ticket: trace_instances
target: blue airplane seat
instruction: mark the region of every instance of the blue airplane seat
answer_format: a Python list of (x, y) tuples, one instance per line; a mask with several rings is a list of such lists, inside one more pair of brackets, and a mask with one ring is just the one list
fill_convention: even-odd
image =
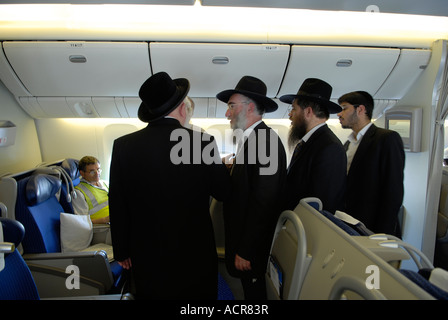
[(374, 233), (369, 230), (360, 222), (356, 224), (351, 224), (337, 217), (333, 214), (323, 209), (323, 205), (320, 199), (311, 197), (309, 198), (304, 198), (303, 200), (312, 207), (319, 212), (324, 216), (335, 224), (350, 235), (355, 236), (366, 236)]
[(30, 271), (21, 255), (16, 249), (23, 239), (25, 234), (25, 230), (22, 224), (17, 221), (5, 218), (0, 218), (0, 228), (2, 228), (3, 234), (3, 241), (14, 244), (9, 251), (4, 253), (4, 266), (3, 270), (0, 270), (0, 300), (39, 300), (39, 296), (38, 291)]
[(49, 253), (61, 251), (60, 234), (60, 214), (63, 210), (55, 195), (61, 189), (61, 180), (53, 176), (42, 174), (37, 174), (22, 179), (17, 182), (18, 190), (17, 189), (16, 214), (16, 219), (23, 224), (27, 232), (22, 243), (24, 251), (24, 253)]
[(222, 274), (218, 273), (218, 300), (234, 300), (234, 296), (230, 288), (225, 280), (221, 275)]
[[(430, 282), (426, 277), (422, 275), (422, 271), (431, 273), (434, 269), (432, 265), (428, 263), (428, 269), (423, 269), (421, 265), (416, 258), (413, 258), (419, 268), (419, 272), (405, 269), (398, 269), (398, 271), (416, 284), (436, 299), (441, 300), (448, 300), (448, 292), (436, 285)], [(320, 210), (318, 203), (314, 198), (304, 199), (307, 203), (348, 234), (352, 236), (370, 236), (375, 234), (371, 230), (367, 229), (363, 223), (358, 221), (356, 224), (352, 224), (350, 219), (340, 218), (325, 210)], [(406, 244), (398, 238), (388, 235), (387, 238), (391, 240), (395, 241), (406, 249), (411, 254), (413, 250), (413, 247)], [(347, 215), (342, 212), (342, 216)], [(421, 256), (421, 252), (419, 257), (425, 258)], [(351, 222), (347, 222), (348, 219)]]
[(60, 202), (66, 213), (74, 213), (73, 206), (71, 202), (73, 196), (76, 196), (74, 189), (80, 182), (80, 178), (81, 178), (78, 167), (79, 162), (77, 159), (67, 158), (62, 162), (60, 166), (63, 170), (63, 172), (61, 169), (61, 173), (65, 182), (61, 186), (61, 193)]
[[(39, 292), (32, 274), (28, 266), (20, 253), (16, 249), (24, 238), (25, 234), (25, 228), (21, 223), (15, 220), (0, 217), (0, 235), (3, 234), (3, 240), (0, 239), (0, 253), (4, 253), (4, 264), (0, 263), (0, 300), (40, 300)], [(82, 297), (77, 297), (77, 295), (69, 296), (56, 297), (57, 299), (106, 300), (134, 300), (131, 294), (121, 292), (117, 294), (98, 295)]]
[(61, 164), (61, 167), (67, 172), (69, 176), (72, 180), (75, 185), (79, 183), (80, 175), (78, 166), (79, 164), (79, 160), (70, 158), (66, 158)]
[(448, 292), (440, 288), (432, 283), (422, 275), (418, 272), (410, 270), (404, 269), (400, 269), (399, 271), (405, 276), (416, 284), (435, 298), (435, 299), (440, 300), (448, 300)]
[(352, 227), (347, 224), (343, 221), (336, 217), (331, 213), (325, 210), (322, 210), (321, 213), (323, 215), (328, 219), (338, 226), (350, 235), (355, 236), (360, 236), (361, 234)]
[[(16, 219), (23, 224), (27, 232), (22, 243), (24, 254), (33, 253), (61, 253), (60, 224), (60, 213), (64, 211), (56, 196), (56, 194), (61, 187), (62, 182), (57, 177), (45, 174), (36, 174), (22, 179), (17, 182), (18, 189), (17, 193), (16, 212)], [(123, 270), (117, 261), (113, 261), (109, 264), (114, 280), (114, 288), (118, 290), (123, 283)]]

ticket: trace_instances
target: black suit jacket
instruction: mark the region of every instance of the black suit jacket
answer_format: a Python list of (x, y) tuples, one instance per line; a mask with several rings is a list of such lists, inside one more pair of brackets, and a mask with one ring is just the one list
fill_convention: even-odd
[[(110, 172), (110, 217), (114, 257), (118, 262), (130, 257), (132, 261), (132, 269), (135, 280), (137, 298), (174, 299), (217, 299), (217, 257), (212, 224), (209, 211), (210, 196), (224, 201), (230, 193), (230, 177), (227, 169), (217, 153), (217, 164), (206, 165), (202, 160), (197, 164), (199, 151), (210, 156), (211, 148), (203, 149), (211, 143), (217, 145), (210, 135), (183, 128), (176, 119), (164, 118), (150, 123), (144, 129), (116, 139), (114, 143)], [(189, 160), (191, 164), (175, 164), (179, 155)], [(193, 149), (193, 139), (199, 137), (197, 146), (201, 149)]]
[(302, 148), (297, 158), (291, 161), (288, 171), (285, 209), (293, 210), (298, 204), (302, 198), (311, 197), (317, 197), (323, 202), (323, 209), (333, 213), (337, 210), (344, 210), (346, 183), (347, 161), (345, 150), (341, 142), (330, 129), (326, 124), (314, 132)]
[[(281, 210), (281, 197), (283, 193), (286, 176), (286, 155), (284, 147), (278, 135), (262, 121), (254, 129), (249, 138), (244, 144), (244, 152), (238, 153), (231, 171), (232, 197), (223, 203), (225, 230), (226, 266), (231, 276), (255, 278), (264, 276), (267, 265), (268, 257), (277, 220)], [(236, 254), (251, 262), (252, 271), (242, 272), (235, 269), (234, 262)], [(269, 164), (266, 160), (265, 154), (271, 158)], [(253, 146), (258, 149), (250, 151)]]
[(363, 137), (355, 154), (348, 172), (347, 187), (347, 213), (361, 221), (371, 230), (377, 233), (386, 233), (401, 236), (397, 218), (399, 210), (402, 204), (404, 192), (403, 180), (404, 174), (405, 156), (402, 139), (397, 132), (376, 127), (373, 123)]

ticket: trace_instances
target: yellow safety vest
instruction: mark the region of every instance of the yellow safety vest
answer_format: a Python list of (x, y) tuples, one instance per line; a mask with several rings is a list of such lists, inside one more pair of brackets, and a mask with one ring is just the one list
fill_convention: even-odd
[(108, 193), (105, 189), (98, 188), (82, 181), (75, 188), (81, 191), (84, 195), (89, 208), (89, 214), (92, 219), (96, 219), (105, 217), (109, 216)]

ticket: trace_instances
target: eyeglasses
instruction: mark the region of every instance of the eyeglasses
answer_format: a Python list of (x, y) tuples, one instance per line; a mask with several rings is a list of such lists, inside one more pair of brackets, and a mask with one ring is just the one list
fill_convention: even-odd
[(101, 168), (97, 169), (96, 170), (94, 169), (89, 171), (88, 174), (91, 174), (89, 175), (94, 176), (96, 174), (100, 175), (102, 173), (102, 169)]
[(251, 102), (247, 101), (242, 101), (244, 102), (230, 103), (227, 104), (228, 108), (228, 109), (233, 110), (235, 106), (239, 105), (240, 104), (248, 104)]

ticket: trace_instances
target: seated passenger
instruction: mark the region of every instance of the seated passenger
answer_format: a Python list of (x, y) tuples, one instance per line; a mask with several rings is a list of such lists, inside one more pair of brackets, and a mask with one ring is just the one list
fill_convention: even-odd
[(75, 188), (77, 196), (72, 201), (73, 207), (76, 214), (81, 215), (89, 214), (93, 223), (101, 223), (99, 224), (109, 223), (109, 200), (108, 195), (109, 189), (104, 180), (100, 180), (101, 170), (100, 163), (98, 159), (92, 156), (84, 156), (79, 162), (79, 171), (82, 177), (79, 184)]

